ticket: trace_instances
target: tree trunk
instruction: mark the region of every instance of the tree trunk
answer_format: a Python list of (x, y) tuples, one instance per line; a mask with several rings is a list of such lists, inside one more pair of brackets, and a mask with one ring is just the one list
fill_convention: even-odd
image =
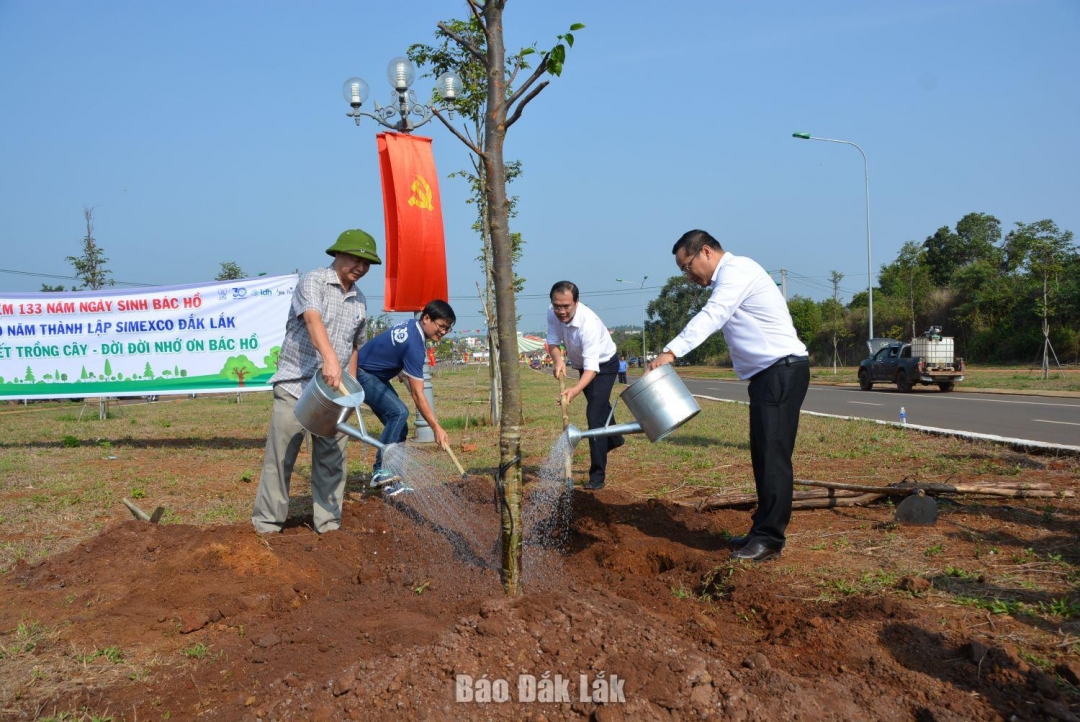
[(485, 175), (492, 247), (492, 261), (498, 326), (499, 362), (502, 385), (502, 417), (500, 421), (500, 466), (505, 504), (502, 505), (502, 573), (506, 594), (521, 594), (522, 520), (522, 484), (520, 446), (521, 437), (520, 412), (506, 413), (506, 409), (519, 410), (521, 405), (520, 383), (516, 345), (516, 305), (514, 293), (513, 259), (503, 151), (506, 117), (505, 55), (502, 18), (505, 0), (488, 0), (483, 7), (486, 29), (488, 64), (488, 114), (485, 124)]
[(491, 304), (494, 294), (493, 257), (490, 224), (490, 214), (488, 210), (486, 169), (486, 161), (482, 157), (478, 159), (478, 177), (482, 196), (480, 201), (483, 205), (480, 215), (482, 240), (484, 247), (485, 290), (486, 294), (485, 311), (488, 323), (487, 335), (489, 355), (490, 409), (490, 419), (492, 426), (499, 425), (501, 421), (501, 375), (498, 362), (500, 356), (497, 346), (499, 325), (497, 315), (491, 312)]

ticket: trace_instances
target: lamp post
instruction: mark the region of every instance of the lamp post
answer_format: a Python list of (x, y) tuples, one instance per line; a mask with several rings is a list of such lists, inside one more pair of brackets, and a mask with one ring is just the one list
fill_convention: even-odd
[[(361, 77), (352, 77), (344, 82), (343, 95), (350, 108), (346, 115), (353, 118), (358, 127), (362, 116), (367, 116), (383, 126), (407, 134), (429, 122), (434, 116), (433, 108), (418, 102), (414, 91), (410, 89), (415, 75), (414, 65), (405, 57), (400, 56), (392, 59), (387, 67), (387, 78), (393, 92), (390, 106), (381, 106), (375, 100), (373, 112), (362, 108), (369, 95), (369, 85)], [(463, 87), (460, 77), (451, 70), (439, 76), (436, 81), (436, 86), (443, 100), (449, 103), (457, 97)], [(420, 442), (431, 442), (435, 440), (433, 431), (417, 410), (415, 418), (416, 440)], [(424, 392), (430, 407), (434, 412), (433, 388), (429, 363), (425, 357), (423, 381)], [(418, 123), (411, 116), (419, 118)]]
[(850, 145), (858, 150), (862, 156), (864, 164), (864, 171), (866, 206), (867, 263), (868, 271), (868, 301), (869, 323), (869, 338), (874, 338), (873, 321), (873, 275), (871, 255), (870, 210), (868, 167), (866, 154), (860, 146), (851, 141), (818, 137), (813, 136), (809, 133), (803, 132), (795, 132), (792, 137), (805, 140), (813, 140)]
[(632, 285), (639, 285), (641, 294), (642, 320), (642, 347), (641, 366), (644, 367), (645, 361), (647, 354), (646, 340), (645, 321), (645, 307), (643, 291), (645, 282), (649, 276), (645, 275), (639, 284), (637, 282), (616, 278), (616, 282), (628, 283)]
[[(434, 115), (432, 108), (417, 101), (415, 92), (410, 89), (415, 75), (414, 65), (407, 58), (399, 56), (392, 59), (387, 69), (387, 78), (394, 94), (390, 105), (382, 106), (375, 100), (373, 112), (362, 108), (369, 95), (369, 86), (361, 77), (352, 77), (345, 81), (342, 94), (352, 109), (346, 113), (359, 125), (361, 116), (368, 116), (385, 127), (407, 134), (430, 121)], [(436, 80), (436, 86), (443, 100), (449, 103), (460, 94), (463, 85), (460, 77), (451, 70), (440, 75)], [(414, 122), (410, 116), (418, 116), (420, 122)], [(398, 120), (390, 122), (396, 116)]]

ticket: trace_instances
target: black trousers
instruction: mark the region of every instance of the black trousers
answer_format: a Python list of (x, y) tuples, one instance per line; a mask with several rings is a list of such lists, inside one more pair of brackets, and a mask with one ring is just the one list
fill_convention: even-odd
[[(600, 363), (598, 373), (582, 393), (587, 400), (586, 415), (589, 429), (593, 429), (603, 427), (611, 411), (610, 397), (618, 371), (618, 354)], [(600, 482), (605, 480), (607, 456), (609, 450), (624, 444), (624, 438), (620, 436), (589, 438), (590, 456), (589, 482)]]
[(775, 365), (754, 375), (749, 382), (748, 391), (750, 399), (750, 444), (758, 504), (752, 518), (751, 538), (765, 542), (771, 546), (782, 547), (785, 542), (785, 530), (792, 516), (793, 478), (792, 457), (798, 429), (800, 412), (808, 387), (810, 374), (808, 361), (803, 360)]

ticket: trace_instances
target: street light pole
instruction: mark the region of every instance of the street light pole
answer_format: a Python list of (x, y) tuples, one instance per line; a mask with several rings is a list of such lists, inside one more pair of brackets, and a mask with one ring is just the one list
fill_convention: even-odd
[(645, 307), (643, 290), (645, 282), (649, 276), (645, 275), (639, 284), (636, 282), (616, 278), (616, 282), (628, 283), (632, 285), (639, 285), (641, 294), (642, 322), (642, 347), (641, 366), (644, 367), (645, 361), (647, 354), (645, 322)]
[(798, 139), (824, 141), (849, 145), (857, 149), (862, 156), (864, 168), (866, 215), (868, 285), (869, 338), (874, 338), (873, 321), (873, 274), (871, 256), (870, 206), (868, 171), (868, 166), (866, 154), (860, 146), (851, 141), (818, 137), (813, 136), (809, 133), (803, 132), (794, 132), (793, 137)]
[[(414, 91), (410, 89), (415, 73), (414, 66), (408, 58), (399, 56), (392, 59), (387, 67), (387, 78), (393, 92), (391, 105), (381, 106), (374, 100), (374, 113), (362, 108), (369, 95), (369, 85), (361, 77), (352, 77), (345, 81), (342, 91), (346, 102), (351, 106), (346, 116), (354, 118), (356, 125), (360, 125), (361, 116), (369, 117), (382, 126), (406, 134), (429, 122), (434, 115), (432, 108), (418, 102)], [(451, 103), (461, 91), (462, 84), (458, 75), (451, 71), (438, 76), (436, 85), (444, 102)], [(426, 443), (435, 442), (433, 430), (417, 409), (415, 416), (416, 441)], [(426, 357), (423, 366), (423, 389), (430, 408), (434, 410), (433, 386), (429, 362)], [(416, 116), (421, 119), (417, 123), (409, 116)], [(415, 318), (419, 321), (421, 312), (415, 312)]]

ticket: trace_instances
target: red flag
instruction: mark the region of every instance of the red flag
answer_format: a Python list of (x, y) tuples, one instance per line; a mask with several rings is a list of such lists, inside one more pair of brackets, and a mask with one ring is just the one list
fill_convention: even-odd
[(377, 137), (383, 192), (386, 231), (385, 290), (384, 311), (420, 311), (432, 299), (448, 299), (445, 247), (441, 203), (430, 138), (394, 133), (380, 133)]

